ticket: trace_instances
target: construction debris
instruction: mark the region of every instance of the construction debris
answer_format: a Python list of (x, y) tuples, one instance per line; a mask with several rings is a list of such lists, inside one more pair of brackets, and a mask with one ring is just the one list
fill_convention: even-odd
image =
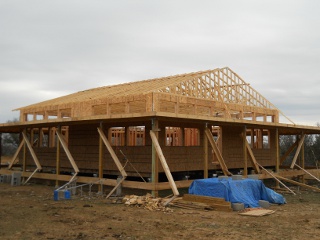
[(164, 200), (166, 199), (159, 198), (155, 198), (150, 194), (149, 193), (144, 196), (130, 195), (126, 195), (122, 200), (123, 203), (128, 206), (133, 206), (142, 207), (151, 211), (158, 211), (169, 212), (173, 212), (173, 210), (169, 208), (164, 206), (165, 201)]

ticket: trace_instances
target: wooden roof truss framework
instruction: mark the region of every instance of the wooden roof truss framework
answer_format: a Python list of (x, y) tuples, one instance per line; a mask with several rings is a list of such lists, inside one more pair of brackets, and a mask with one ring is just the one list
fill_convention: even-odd
[(20, 110), (20, 122), (70, 118), (78, 119), (82, 120), (100, 118), (107, 118), (119, 116), (124, 117), (137, 117), (156, 112), (164, 114), (169, 116), (173, 114), (183, 116), (190, 115), (194, 115), (206, 117), (218, 117), (228, 119), (248, 120), (266, 122), (279, 122), (279, 114), (283, 113), (235, 73), (230, 68), (224, 68), (179, 75), (135, 82), (91, 89), (35, 104), (15, 110)]

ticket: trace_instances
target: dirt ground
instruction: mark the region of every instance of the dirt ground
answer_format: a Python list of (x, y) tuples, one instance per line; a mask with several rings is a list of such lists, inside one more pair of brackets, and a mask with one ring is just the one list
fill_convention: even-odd
[[(282, 205), (272, 205), (270, 209), (277, 211), (269, 216), (258, 217), (242, 216), (235, 212), (229, 212), (198, 210), (190, 210), (172, 207), (172, 212), (152, 211), (142, 208), (112, 202), (97, 194), (97, 191), (91, 191), (91, 193), (87, 190), (72, 196), (70, 200), (60, 199), (55, 202), (53, 196), (54, 186), (43, 185), (32, 183), (25, 186), (12, 186), (8, 184), (0, 184), (0, 239), (108, 239), (273, 239), (320, 239), (320, 193), (309, 191), (300, 191), (295, 197), (291, 194), (284, 194), (288, 204)], [(124, 194), (127, 189), (123, 189)]]

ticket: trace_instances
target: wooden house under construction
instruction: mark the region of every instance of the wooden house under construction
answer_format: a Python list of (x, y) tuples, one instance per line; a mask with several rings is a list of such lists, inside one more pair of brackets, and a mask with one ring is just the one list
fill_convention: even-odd
[[(16, 153), (6, 168), (2, 167), (0, 174), (6, 174), (15, 169), (16, 164), (21, 164), (22, 177), (60, 181), (97, 182), (106, 185), (117, 186), (117, 176), (122, 176), (122, 187), (138, 188), (156, 191), (172, 188), (176, 195), (176, 188), (189, 186), (192, 178), (208, 178), (215, 174), (231, 175), (240, 171), (244, 176), (252, 173), (259, 174), (260, 179), (274, 177), (280, 180), (291, 181), (290, 177), (306, 174), (303, 149), (304, 139), (307, 134), (320, 134), (320, 128), (296, 125), (271, 103), (228, 67), (219, 69), (190, 73), (91, 89), (16, 109), (20, 111), (20, 118), (19, 122), (0, 125), (0, 132), (13, 132), (20, 133), (21, 143)], [(279, 136), (288, 134), (297, 136), (297, 141), (284, 156), (279, 156)], [(288, 167), (292, 171), (282, 170), (282, 163), (292, 150), (296, 152), (293, 160)], [(281, 118), (291, 123), (280, 123)]]

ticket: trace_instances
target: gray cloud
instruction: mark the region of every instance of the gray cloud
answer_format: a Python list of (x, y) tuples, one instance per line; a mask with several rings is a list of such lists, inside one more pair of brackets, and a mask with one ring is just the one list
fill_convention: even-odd
[(320, 74), (318, 70), (320, 66), (320, 18), (318, 12), (320, 2), (314, 1), (154, 1), (39, 1), (17, 1), (1, 0), (0, 5), (0, 92), (1, 99), (0, 122), (11, 119), (11, 109), (86, 89), (106, 85), (228, 66), (235, 71), (294, 121), (313, 125), (320, 120), (320, 112), (317, 108), (320, 86)]

